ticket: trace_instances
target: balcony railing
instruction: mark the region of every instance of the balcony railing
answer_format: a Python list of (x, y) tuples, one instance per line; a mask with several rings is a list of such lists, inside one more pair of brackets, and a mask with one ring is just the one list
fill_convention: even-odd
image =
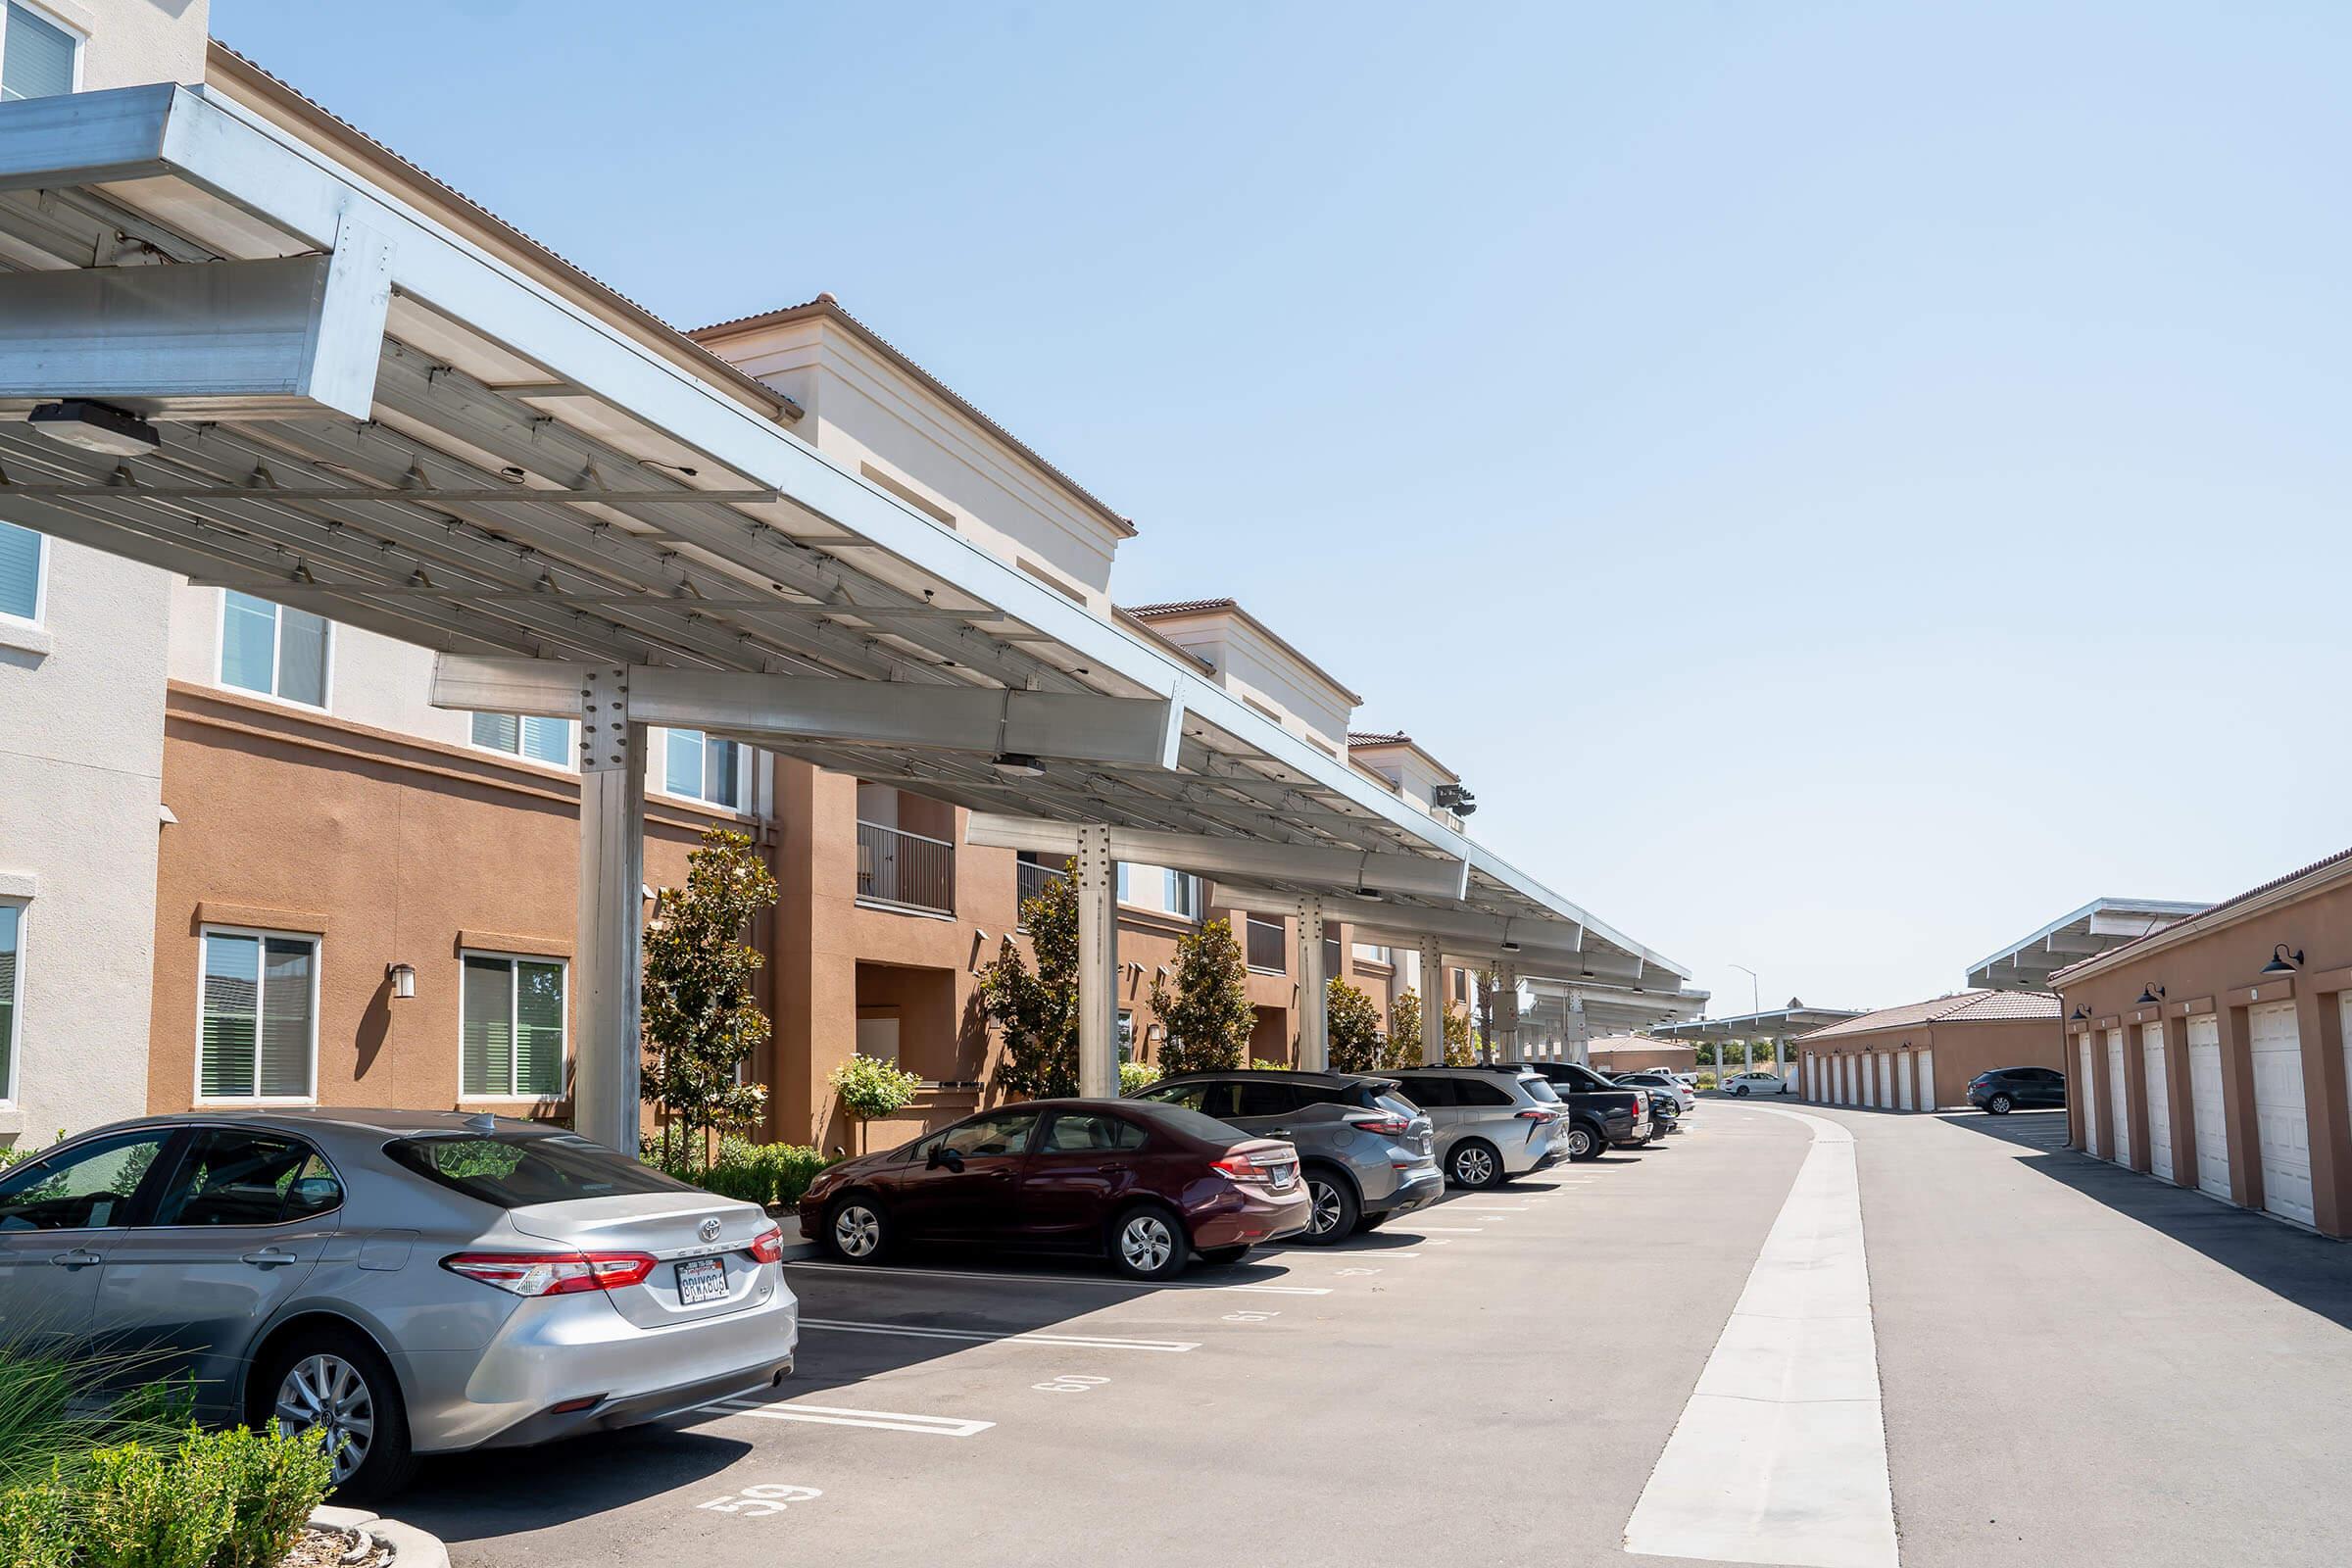
[(860, 820), (858, 824), (858, 899), (859, 903), (944, 915), (955, 913), (955, 849), (951, 843)]
[[(1020, 860), (1016, 865), (1016, 892), (1018, 905), (1025, 906), (1029, 900), (1041, 894), (1062, 873), (1054, 867)], [(1019, 921), (1025, 930), (1025, 916)]]

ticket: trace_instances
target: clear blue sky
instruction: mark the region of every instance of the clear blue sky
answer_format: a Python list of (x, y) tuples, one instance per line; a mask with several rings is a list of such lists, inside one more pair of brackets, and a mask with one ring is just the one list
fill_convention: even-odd
[(1878, 1006), (1957, 988), (1969, 961), (2099, 894), (2216, 899), (2352, 843), (2352, 544), (2347, 544), (2352, 8), (2329, 4), (1291, 6), (305, 5), (215, 0), (216, 34), (672, 321), (695, 325), (826, 290), (1139, 522), (1116, 576), (1122, 600), (1232, 593), (1367, 697), (1360, 724), (1407, 728), (1480, 792), (1479, 836), (1745, 1011), (1753, 966), (1767, 1001)]

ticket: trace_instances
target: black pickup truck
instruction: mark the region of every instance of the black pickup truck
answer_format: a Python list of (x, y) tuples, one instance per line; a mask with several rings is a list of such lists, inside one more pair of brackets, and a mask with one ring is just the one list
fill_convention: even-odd
[(1568, 1152), (1573, 1160), (1592, 1160), (1609, 1147), (1640, 1148), (1656, 1135), (1657, 1123), (1652, 1113), (1650, 1091), (1617, 1085), (1589, 1068), (1573, 1062), (1545, 1060), (1500, 1064), (1516, 1070), (1531, 1070), (1545, 1078), (1571, 1112)]

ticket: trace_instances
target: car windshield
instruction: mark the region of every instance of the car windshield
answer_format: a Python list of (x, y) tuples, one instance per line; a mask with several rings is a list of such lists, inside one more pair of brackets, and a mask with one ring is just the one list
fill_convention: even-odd
[(1559, 1097), (1551, 1084), (1545, 1079), (1538, 1075), (1528, 1075), (1519, 1081), (1531, 1098), (1541, 1102), (1559, 1102)]
[(697, 1191), (690, 1186), (577, 1136), (496, 1131), (488, 1133), (424, 1134), (399, 1139), (386, 1146), (386, 1153), (399, 1164), (438, 1184), (494, 1206), (509, 1209), (578, 1200), (637, 1194)]

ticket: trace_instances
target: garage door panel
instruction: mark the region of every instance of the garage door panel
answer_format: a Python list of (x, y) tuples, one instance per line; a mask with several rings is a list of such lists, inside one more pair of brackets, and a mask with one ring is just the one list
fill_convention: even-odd
[(1912, 1111), (1915, 1107), (1914, 1073), (1915, 1061), (1913, 1054), (1905, 1051), (1896, 1059), (1895, 1069), (1897, 1098), (1897, 1108), (1903, 1111)]
[(2106, 1137), (2092, 1064), (2092, 1050), (2089, 1038), (2086, 1034), (2079, 1038), (2077, 1081), (2081, 1091), (2082, 1127), (2087, 1151), (2096, 1155), (2105, 1154)]
[(2231, 1198), (2230, 1178), (2218, 1017), (2209, 1014), (2185, 1019), (2184, 1036), (2189, 1054), (2191, 1103), (2199, 1190), (2228, 1201)]
[(2121, 1027), (2105, 1031), (2104, 1048), (2108, 1072), (2107, 1076), (2108, 1143), (2105, 1152), (2109, 1158), (2120, 1164), (2129, 1164), (2131, 1147), (2126, 1087), (2124, 1034)]
[(2151, 1174), (2163, 1180), (2174, 1181), (2176, 1174), (2173, 1157), (2169, 1081), (2167, 1077), (2167, 1044), (2162, 1024), (2143, 1026), (2142, 1036), (2145, 1096), (2148, 1107)]
[(1929, 1110), (1936, 1109), (1937, 1104), (1932, 1049), (1923, 1049), (1917, 1054), (1917, 1064), (1921, 1108)]
[(2307, 1225), (2315, 1223), (2308, 1118), (2299, 1029), (2294, 1004), (2285, 1002), (2249, 1009), (2248, 1021), (2259, 1151), (2264, 1185), (2264, 1206), (2268, 1211)]

